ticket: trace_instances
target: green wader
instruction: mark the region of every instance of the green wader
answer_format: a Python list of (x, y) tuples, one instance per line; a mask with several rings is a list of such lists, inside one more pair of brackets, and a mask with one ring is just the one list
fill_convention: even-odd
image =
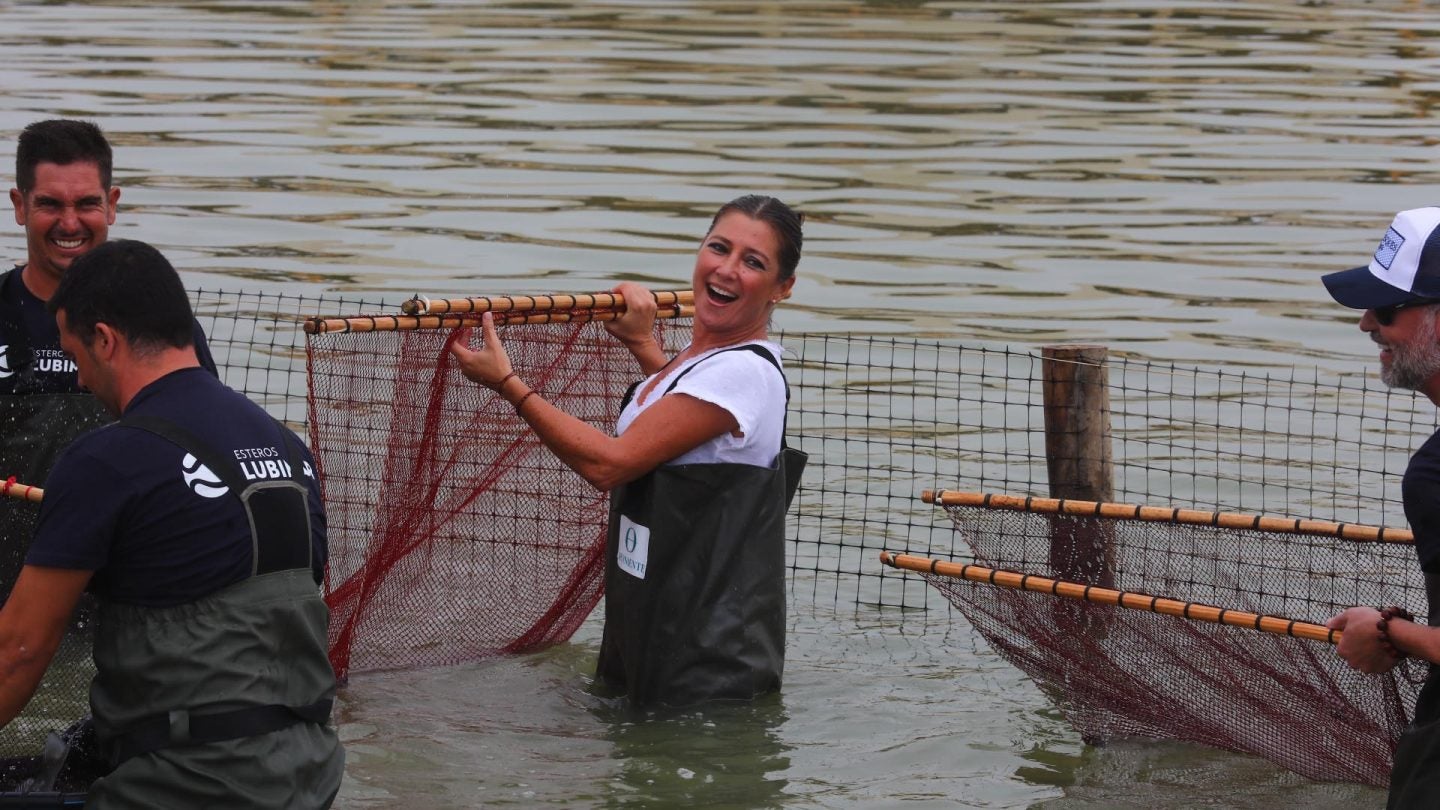
[[(20, 483), (42, 487), (59, 453), (76, 437), (113, 420), (90, 393), (0, 393), (0, 481), (13, 476)], [(0, 732), (0, 751), (29, 753), (40, 750), (48, 731), (64, 729), (89, 712), (84, 695), (94, 671), (91, 655), (95, 606), (95, 599), (88, 594), (83, 595), (50, 666), (24, 712)], [(18, 576), (38, 522), (39, 504), (0, 497), (0, 602), (7, 598)], [(26, 369), (15, 372), (25, 376)]]
[[(1387, 810), (1433, 810), (1440, 805), (1440, 667), (1432, 665), (1417, 700), (1412, 722), (1398, 740), (1394, 754)], [(1440, 575), (1426, 572), (1424, 577), (1427, 592), (1431, 627), (1440, 623)]]
[(785, 640), (784, 549), (785, 503), (783, 460), (770, 469), (738, 464), (666, 465), (614, 491), (607, 538), (605, 621), (597, 674), (610, 688), (624, 692), (633, 706), (683, 706), (710, 700), (747, 700), (781, 687)]
[(1433, 810), (1440, 805), (1440, 670), (1433, 665), (1418, 698), (1413, 721), (1399, 739), (1394, 754), (1387, 810)]
[(162, 434), (198, 457), (244, 500), (255, 528), (256, 572), (252, 577), (195, 601), (173, 607), (153, 608), (101, 600), (94, 652), (97, 674), (90, 695), (98, 743), (115, 768), (90, 787), (87, 808), (324, 808), (332, 803), (343, 775), (344, 753), (334, 729), (327, 722), (336, 682), (326, 654), (328, 613), (310, 569), (310, 531), (300, 459), (292, 450), (293, 480), (247, 484), (235, 467), (165, 422), (127, 419), (123, 422)]
[[(42, 487), (59, 453), (79, 435), (113, 421), (93, 395), (77, 393), (35, 393), (31, 394), (0, 394), (0, 481), (14, 477), (18, 483)], [(11, 500), (0, 513), (0, 597), (8, 596), (22, 566), (38, 519), (39, 505)]]
[[(612, 492), (610, 522), (607, 530), (605, 623), (596, 675), (610, 688), (624, 693), (635, 708), (653, 705), (684, 706), (711, 700), (748, 700), (781, 687), (785, 639), (784, 548), (785, 516), (806, 457), (798, 451), (783, 447), (770, 468), (725, 463), (663, 466)], [(730, 350), (751, 350), (778, 367), (773, 357), (759, 346), (740, 346)]]

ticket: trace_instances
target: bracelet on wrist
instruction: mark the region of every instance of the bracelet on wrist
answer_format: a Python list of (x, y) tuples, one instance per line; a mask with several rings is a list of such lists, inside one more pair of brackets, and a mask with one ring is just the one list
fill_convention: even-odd
[(1398, 619), (1404, 621), (1413, 621), (1414, 617), (1408, 610), (1398, 606), (1391, 606), (1380, 609), (1380, 618), (1377, 622), (1377, 628), (1381, 645), (1393, 658), (1400, 659), (1406, 658), (1406, 654), (1395, 645), (1389, 634), (1389, 622), (1393, 619)]
[(502, 391), (506, 383), (512, 378), (516, 377), (517, 373), (513, 370), (492, 385), (487, 386), (497, 393)]
[(528, 398), (538, 393), (535, 389), (532, 388), (518, 400), (514, 404), (514, 409), (518, 416), (521, 412), (521, 408)]

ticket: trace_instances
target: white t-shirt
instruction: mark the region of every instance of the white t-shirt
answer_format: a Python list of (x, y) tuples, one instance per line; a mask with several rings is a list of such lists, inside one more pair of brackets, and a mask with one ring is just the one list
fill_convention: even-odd
[[(642, 382), (617, 421), (617, 434), (623, 434), (642, 411), (660, 400), (675, 377), (687, 368), (699, 365), (680, 379), (671, 395), (681, 393), (723, 408), (734, 417), (743, 435), (723, 434), (666, 463), (671, 464), (733, 463), (770, 468), (780, 450), (786, 407), (786, 381), (776, 367), (749, 350), (723, 351), (726, 347), (718, 347), (678, 365), (672, 365)], [(783, 351), (781, 345), (767, 341), (745, 341), (762, 347), (779, 361)], [(652, 390), (648, 387), (656, 375), (662, 377)]]

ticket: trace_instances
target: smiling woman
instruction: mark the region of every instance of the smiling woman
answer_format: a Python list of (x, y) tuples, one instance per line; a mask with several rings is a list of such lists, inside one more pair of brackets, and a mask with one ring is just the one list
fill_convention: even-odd
[(606, 326), (632, 353), (647, 377), (627, 392), (613, 438), (553, 406), (516, 376), (487, 312), (479, 351), (457, 342), (452, 349), (466, 376), (505, 397), (555, 455), (597, 488), (612, 492), (606, 551), (606, 620), (598, 668), (600, 680), (636, 705), (687, 705), (715, 699), (748, 699), (779, 689), (784, 663), (784, 518), (804, 457), (785, 448), (783, 434), (788, 390), (780, 360), (782, 347), (768, 340), (768, 323), (775, 305), (790, 294), (802, 246), (801, 217), (775, 198), (750, 195), (722, 206), (700, 246), (694, 267), (695, 311), (692, 343), (668, 359), (654, 338), (654, 296), (636, 284), (617, 286), (628, 305), (624, 316)]

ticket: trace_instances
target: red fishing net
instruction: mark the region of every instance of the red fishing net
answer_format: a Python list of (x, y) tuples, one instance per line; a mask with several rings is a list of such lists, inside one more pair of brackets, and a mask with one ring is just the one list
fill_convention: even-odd
[[(323, 485), (329, 525), (330, 558), (326, 584), (332, 664), (342, 680), (351, 672), (449, 664), (540, 648), (569, 638), (598, 602), (603, 587), (603, 545), (609, 500), (547, 451), (506, 401), (462, 376), (447, 349), (451, 329), (317, 333), (308, 338), (309, 430)], [(499, 335), (519, 376), (557, 407), (612, 435), (623, 391), (642, 374), (630, 353), (596, 322), (499, 325)], [(662, 347), (688, 336), (688, 321), (659, 321)], [(468, 338), (478, 346), (478, 326)]]
[[(958, 608), (996, 650), (1038, 683), (1090, 743), (1127, 736), (1186, 740), (1262, 756), (1313, 779), (1386, 785), (1394, 742), (1407, 723), (1424, 670), (1404, 664), (1386, 675), (1363, 675), (1343, 664), (1332, 644), (928, 574), (924, 577)], [(1414, 581), (1413, 549), (1408, 545), (1289, 533), (1069, 515), (1040, 514), (946, 504), (946, 510), (980, 566), (1319, 624), (1353, 605), (1425, 605)]]

